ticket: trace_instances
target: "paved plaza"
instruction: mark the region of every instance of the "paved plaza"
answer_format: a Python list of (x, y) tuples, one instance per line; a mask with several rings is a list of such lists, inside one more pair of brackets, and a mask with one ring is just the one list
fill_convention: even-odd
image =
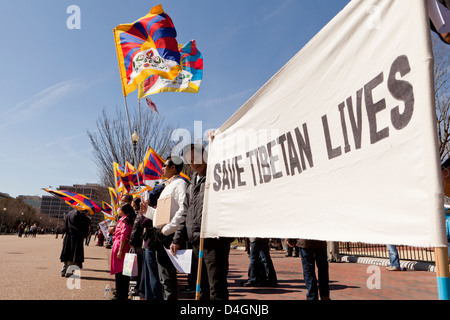
[[(82, 279), (64, 278), (60, 276), (61, 265), (59, 258), (63, 238), (52, 235), (39, 235), (35, 238), (20, 238), (14, 235), (1, 235), (0, 240), (0, 300), (105, 300), (105, 286), (114, 287), (114, 277), (109, 274), (110, 249), (96, 246), (92, 240), (90, 246), (85, 246), (85, 261), (80, 274)], [(387, 271), (384, 267), (365, 264), (343, 262), (330, 264), (330, 279), (331, 293), (331, 300), (438, 300), (436, 277), (435, 272), (410, 270), (397, 272)], [(306, 288), (304, 283), (300, 258), (286, 257), (284, 251), (271, 250), (271, 254), (278, 277), (278, 288), (242, 288), (240, 283), (246, 280), (249, 260), (246, 252), (242, 250), (232, 249), (230, 255), (229, 287), (231, 300), (306, 300)], [(182, 300), (194, 300), (194, 294), (180, 295)], [(186, 275), (179, 275), (181, 288), (186, 284)]]

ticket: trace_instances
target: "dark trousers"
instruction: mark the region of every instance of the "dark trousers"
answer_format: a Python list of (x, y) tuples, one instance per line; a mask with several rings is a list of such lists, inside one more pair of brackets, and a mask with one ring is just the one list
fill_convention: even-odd
[(124, 275), (120, 272), (115, 274), (115, 278), (116, 292), (115, 297), (120, 300), (124, 300), (128, 299), (128, 293), (129, 289), (130, 277)]
[(158, 268), (159, 278), (161, 282), (163, 289), (163, 300), (178, 300), (178, 288), (177, 271), (170, 259), (162, 244), (158, 244), (156, 251), (156, 259), (158, 264)]
[[(200, 288), (200, 300), (229, 300), (228, 284), (227, 279), (229, 265), (230, 240), (225, 238), (211, 239), (204, 239), (203, 258)], [(193, 251), (195, 256), (199, 258), (199, 244), (193, 244)]]
[(248, 283), (258, 284), (262, 285), (266, 283), (273, 284), (277, 284), (277, 278), (273, 263), (270, 254), (269, 239), (256, 239), (255, 241), (251, 242), (250, 259), (248, 274)]
[(287, 251), (287, 256), (292, 256), (294, 251), (294, 257), (298, 257), (299, 255), (299, 247), (295, 246), (294, 248), (290, 246), (288, 246)]
[(139, 293), (139, 297), (144, 298), (145, 296), (145, 290), (143, 276), (144, 258), (144, 254), (143, 249), (139, 248), (135, 248), (135, 252), (137, 256), (138, 266), (138, 275), (134, 277), (131, 277), (131, 280), (136, 282), (136, 286), (135, 288), (138, 292)]
[[(191, 268), (191, 272), (192, 273), (188, 274), (188, 287), (194, 289), (195, 291), (197, 274), (198, 266), (198, 258), (193, 251), (192, 255)], [(187, 242), (186, 247), (186, 249), (192, 249), (193, 247), (191, 243), (189, 242)]]
[[(300, 248), (300, 252), (302, 261), (303, 269), (303, 273), (305, 284), (307, 288), (307, 300), (318, 300), (320, 291), (320, 297), (329, 297), (329, 274), (327, 256), (327, 248)], [(316, 276), (315, 268), (316, 264), (318, 271), (318, 279)]]
[(146, 300), (163, 300), (162, 287), (158, 273), (158, 266), (156, 260), (156, 255), (154, 250), (149, 248), (145, 248), (144, 253), (144, 262), (143, 275), (145, 286), (145, 296)]

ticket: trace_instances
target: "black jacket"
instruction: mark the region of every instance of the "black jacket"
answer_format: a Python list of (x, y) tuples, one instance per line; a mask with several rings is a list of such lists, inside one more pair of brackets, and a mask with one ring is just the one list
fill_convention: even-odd
[(135, 218), (132, 230), (130, 237), (130, 245), (131, 245), (136, 248), (141, 248), (143, 243), (143, 241), (142, 237), (144, 229), (141, 225), (140, 220), (142, 218), (140, 214), (137, 212), (136, 214), (136, 218)]
[(68, 261), (81, 264), (84, 260), (84, 239), (87, 235), (89, 231), (89, 227), (92, 220), (82, 212), (75, 210), (71, 210), (68, 214), (65, 220), (63, 230), (64, 235), (63, 246), (62, 251), (60, 257), (61, 262)]
[(194, 244), (199, 243), (200, 237), (201, 226), (204, 195), (206, 176), (200, 177), (196, 174), (190, 179), (190, 181), (186, 191), (186, 195), (184, 203), (185, 210), (180, 222), (180, 226), (176, 232), (173, 239), (173, 243), (183, 245), (188, 241)]

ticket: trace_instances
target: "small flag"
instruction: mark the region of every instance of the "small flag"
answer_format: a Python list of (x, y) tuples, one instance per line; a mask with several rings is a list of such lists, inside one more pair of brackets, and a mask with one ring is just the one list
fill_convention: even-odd
[(119, 164), (114, 162), (113, 165), (114, 174), (115, 182), (115, 189), (118, 191), (120, 191), (122, 186), (122, 182), (120, 178), (123, 173), (124, 173), (125, 169), (125, 168), (120, 165)]
[(111, 214), (113, 210), (112, 211), (112, 207), (108, 204), (106, 202), (102, 201), (102, 208), (105, 213)]
[(116, 189), (109, 187), (109, 191), (111, 199), (111, 202), (113, 206), (114, 210), (115, 213), (119, 207), (119, 199), (116, 192)]
[(152, 100), (147, 97), (146, 96), (146, 100), (147, 104), (151, 110), (152, 110), (158, 114), (159, 114), (159, 113), (155, 104)]
[(144, 179), (147, 180), (156, 180), (161, 179), (162, 173), (162, 167), (165, 162), (165, 160), (161, 157), (151, 148), (149, 148), (147, 153), (144, 159), (143, 165), (143, 169)]
[(156, 74), (151, 75), (138, 85), (138, 98), (140, 99), (148, 95), (164, 92), (184, 92), (197, 93), (199, 90), (203, 75), (203, 59), (202, 55), (198, 49), (194, 40), (192, 40), (184, 46), (179, 45), (179, 49), (181, 57), (181, 64), (182, 70), (175, 79), (168, 79)]
[(87, 197), (81, 194), (76, 193), (65, 190), (52, 190), (43, 188), (45, 191), (64, 200), (68, 204), (78, 210), (86, 210), (92, 215), (99, 212), (103, 211), (101, 207), (93, 201)]

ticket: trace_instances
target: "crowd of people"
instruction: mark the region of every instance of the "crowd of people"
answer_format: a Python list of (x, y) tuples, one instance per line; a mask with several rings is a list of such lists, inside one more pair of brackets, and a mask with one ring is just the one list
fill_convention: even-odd
[[(111, 251), (110, 273), (115, 277), (114, 299), (125, 300), (133, 295), (145, 300), (177, 300), (179, 292), (196, 292), (197, 270), (201, 258), (202, 263), (199, 296), (199, 300), (229, 300), (229, 295), (227, 278), (229, 269), (229, 255), (232, 238), (204, 239), (201, 245), (200, 234), (207, 165), (204, 159), (204, 149), (197, 145), (188, 145), (183, 152), (184, 158), (195, 172), (189, 182), (180, 177), (184, 159), (169, 157), (163, 165), (163, 174), (166, 179), (165, 183), (157, 185), (141, 199), (125, 194), (121, 197), (117, 220), (109, 226), (106, 238), (99, 226), (95, 232), (90, 228), (90, 219), (87, 212), (73, 210), (67, 216), (63, 229), (65, 235), (60, 259), (63, 264), (61, 276), (69, 277), (72, 273), (73, 265), (81, 268), (84, 261), (83, 244), (88, 245), (93, 234), (97, 246), (110, 245)], [(301, 257), (306, 285), (308, 289), (307, 300), (329, 299), (329, 284), (326, 242), (291, 239), (285, 239), (287, 256)], [(245, 287), (277, 287), (277, 276), (270, 254), (269, 239), (251, 238), (247, 239), (247, 251), (249, 255), (248, 280), (240, 284)], [(192, 263), (187, 287), (179, 289), (176, 269), (170, 260), (168, 254), (176, 254), (179, 249), (192, 248)], [(171, 196), (170, 222), (158, 227), (152, 223), (158, 210), (158, 200)], [(138, 261), (138, 274), (131, 277), (123, 274), (125, 254), (129, 252), (135, 253)], [(130, 279), (138, 284), (130, 293)], [(318, 279), (316, 275), (316, 265), (318, 270)]]
[(22, 237), (26, 238), (29, 237), (36, 237), (36, 235), (45, 235), (52, 234), (52, 235), (56, 234), (56, 235), (60, 233), (60, 232), (59, 228), (40, 227), (35, 223), (30, 224), (23, 222), (22, 222), (16, 227), (18, 228), (14, 229), (6, 230), (6, 234), (16, 234), (17, 232), (18, 237)]
[[(201, 245), (200, 234), (207, 165), (204, 159), (204, 150), (201, 146), (189, 145), (183, 152), (184, 160), (188, 162), (195, 173), (188, 183), (180, 175), (183, 165), (183, 159), (169, 157), (163, 165), (163, 174), (166, 179), (165, 183), (156, 186), (142, 198), (134, 198), (129, 194), (124, 194), (120, 200), (120, 206), (118, 210), (118, 220), (109, 226), (108, 231), (112, 242), (110, 272), (115, 278), (115, 287), (113, 299), (124, 300), (129, 298), (129, 288), (130, 280), (134, 280), (137, 284), (133, 293), (146, 300), (177, 300), (179, 290), (183, 292), (193, 292), (196, 286), (197, 268), (201, 257), (202, 269), (199, 296), (199, 300), (229, 300), (227, 277), (228, 273), (230, 245), (234, 238), (204, 239)], [(83, 244), (88, 246), (92, 235), (90, 228), (90, 220), (87, 212), (72, 210), (66, 217), (63, 231), (65, 235), (60, 259), (63, 264), (61, 275), (67, 277), (72, 274), (71, 265), (81, 268), (84, 261)], [(193, 253), (188, 288), (178, 289), (177, 271), (167, 254), (175, 255), (177, 251), (185, 248), (191, 248)], [(171, 198), (170, 221), (162, 226), (154, 225), (153, 220), (158, 210), (158, 199)], [(125, 254), (131, 251), (137, 255), (139, 271), (135, 277), (130, 277), (123, 274)], [(260, 270), (256, 263), (257, 259), (266, 253), (262, 263), (272, 262), (265, 248), (258, 257), (255, 250), (250, 269)], [(105, 241), (102, 232), (98, 229), (94, 236), (99, 246)], [(272, 286), (276, 286), (276, 277), (272, 263), (269, 278)]]

